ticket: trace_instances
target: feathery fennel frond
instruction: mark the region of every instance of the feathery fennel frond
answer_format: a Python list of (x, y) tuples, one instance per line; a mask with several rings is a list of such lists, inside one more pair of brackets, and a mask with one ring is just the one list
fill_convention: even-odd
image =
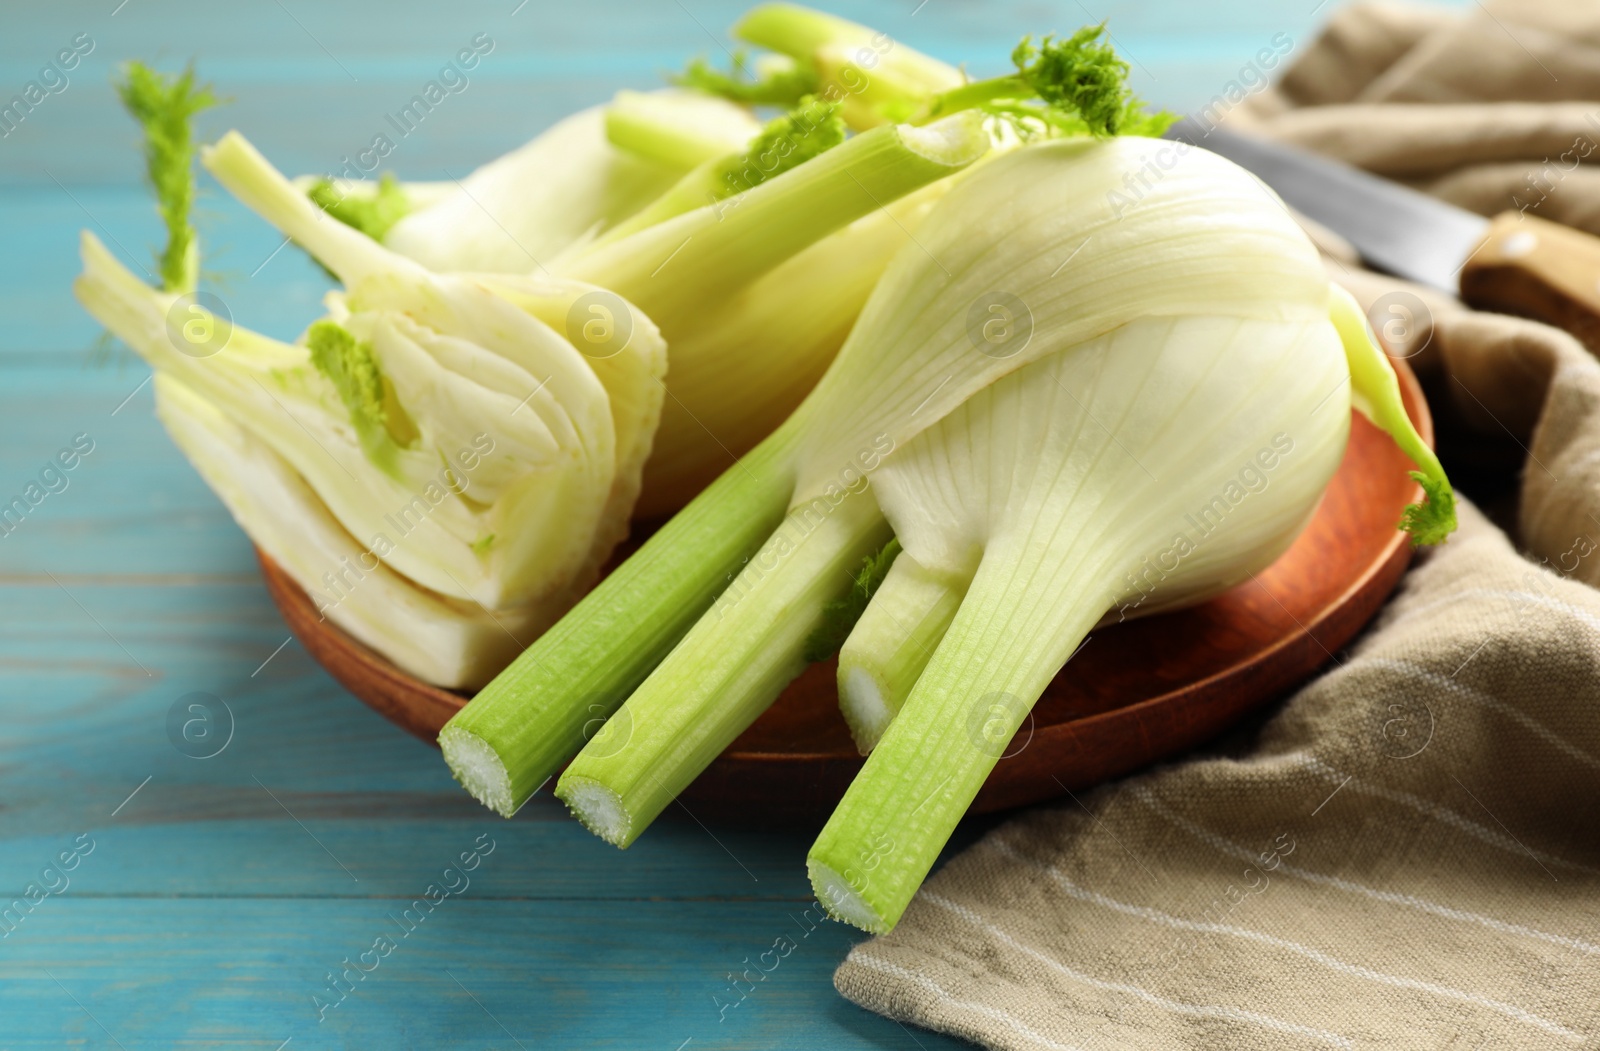
[(805, 96), (813, 94), (818, 90), (819, 78), (816, 69), (809, 64), (801, 62), (759, 69), (750, 77), (743, 50), (733, 54), (734, 70), (730, 74), (715, 69), (703, 58), (693, 59), (683, 73), (670, 77), (670, 82), (678, 86), (691, 88), (745, 105), (769, 105), (790, 108), (798, 105)]
[(1409, 534), (1414, 546), (1436, 545), (1445, 542), (1457, 525), (1454, 494), (1448, 480), (1431, 476), (1421, 471), (1414, 470), (1408, 473), (1424, 490), (1425, 502), (1407, 505), (1398, 527)]
[(784, 173), (842, 143), (846, 136), (845, 124), (838, 114), (840, 104), (807, 95), (788, 113), (769, 121), (744, 151), (723, 161), (723, 184), (717, 193), (719, 197), (731, 196)]
[(328, 179), (319, 180), (306, 191), (312, 201), (334, 218), (380, 242), (392, 227), (412, 211), (411, 201), (393, 174), (386, 172), (381, 175), (376, 192), (367, 197), (343, 193)]
[(1064, 39), (1048, 33), (1036, 43), (1031, 35), (1023, 37), (1010, 56), (1017, 72), (971, 83), (935, 96), (927, 105), (924, 120), (972, 107), (1009, 121), (1026, 137), (1045, 131), (1055, 135), (1089, 135), (1100, 138), (1122, 134), (1160, 135), (1177, 117), (1163, 112), (1150, 113), (1126, 84), (1130, 69), (1111, 44), (1103, 23), (1084, 27)]
[(196, 87), (193, 63), (178, 75), (163, 74), (135, 60), (126, 64), (115, 86), (124, 107), (142, 127), (147, 178), (153, 187), (167, 233), (167, 244), (157, 260), (164, 290), (181, 293), (194, 290), (198, 280), (198, 246), (190, 215), (195, 195), (194, 156), (192, 117), (219, 102), (209, 85)]

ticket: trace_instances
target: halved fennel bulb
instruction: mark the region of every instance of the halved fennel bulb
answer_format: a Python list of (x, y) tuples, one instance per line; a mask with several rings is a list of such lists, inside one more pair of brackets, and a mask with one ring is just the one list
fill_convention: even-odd
[[(615, 294), (604, 293), (609, 309), (625, 315), (632, 335), (625, 346), (602, 358), (582, 353), (562, 333), (579, 298), (601, 291), (578, 281), (505, 275), (435, 274), (321, 213), (234, 131), (203, 152), (203, 162), (244, 203), (276, 223), (336, 272), (347, 287), (329, 302), (364, 368), (375, 370), (399, 407), (387, 410), (388, 430), (369, 427), (360, 444), (379, 471), (334, 471), (326, 458), (294, 463), (338, 518), (358, 537), (370, 536), (396, 501), (362, 489), (386, 476), (415, 490), (481, 433), (495, 439), (495, 449), (471, 475), (472, 489), (420, 524), (415, 545), (398, 545), (387, 560), (393, 568), (432, 590), (501, 610), (565, 590), (574, 578), (592, 575), (624, 534), (660, 409), (666, 350), (651, 321)], [(395, 422), (409, 420), (421, 441), (394, 432)]]
[(287, 460), (223, 409), (198, 394), (167, 372), (154, 376), (157, 415), (175, 443), (253, 541), (308, 593), (322, 616), (417, 678), (446, 688), (476, 689), (486, 682), (571, 605), (581, 591), (577, 580), (567, 593), (506, 610), (490, 611), (472, 602), (429, 591), (388, 567), (378, 552), (349, 534)]
[[(458, 280), (445, 292), (407, 298), (415, 313), (382, 310), (382, 296), (394, 291), (379, 279), (371, 285), (368, 313), (344, 313), (310, 327), (306, 345), (282, 344), (210, 314), (202, 305), (150, 288), (120, 265), (92, 235), (83, 235), (84, 272), (73, 287), (87, 310), (151, 364), (217, 406), (294, 468), (343, 528), (398, 573), (442, 595), (499, 610), (566, 593), (575, 580), (594, 573), (626, 530), (626, 508), (637, 485), (640, 450), (631, 465), (617, 463), (618, 432), (605, 388), (571, 345), (526, 311), (483, 289)], [(170, 319), (176, 311), (194, 329), (215, 333), (215, 344), (185, 351)], [(640, 349), (662, 354), (659, 340), (642, 317), (637, 320)]]

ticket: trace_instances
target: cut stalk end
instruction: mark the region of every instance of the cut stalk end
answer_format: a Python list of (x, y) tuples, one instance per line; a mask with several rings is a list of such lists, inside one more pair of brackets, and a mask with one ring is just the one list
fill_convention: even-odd
[(845, 668), (841, 666), (839, 680), (841, 710), (860, 754), (867, 755), (875, 748), (893, 717), (894, 711), (889, 705), (879, 684), (868, 670), (862, 667)]
[(624, 849), (631, 843), (632, 817), (619, 794), (597, 781), (581, 777), (564, 777), (559, 783), (555, 794), (566, 804), (573, 815), (591, 832), (614, 846)]
[[(889, 538), (888, 528), (865, 486), (859, 491), (845, 491), (836, 504), (823, 497), (793, 509), (715, 604), (639, 687), (602, 733), (591, 739), (562, 775), (555, 791), (594, 832), (621, 846), (633, 840), (776, 699), (805, 666), (804, 648), (821, 621), (825, 605), (867, 555), (880, 549)], [(620, 719), (627, 729), (612, 736), (610, 727)]]
[(442, 753), (453, 775), (480, 803), (507, 818), (514, 816), (517, 806), (513, 799), (510, 776), (504, 763), (491, 745), (477, 735), (458, 727), (448, 726), (442, 730), (438, 740)]
[(837, 679), (842, 713), (863, 756), (871, 752), (904, 704), (957, 613), (971, 579), (925, 569), (911, 554), (900, 554), (840, 651)]
[(808, 873), (817, 901), (822, 904), (831, 917), (873, 934), (887, 933), (892, 925), (879, 916), (853, 888), (845, 877), (828, 865), (812, 857), (807, 863)]

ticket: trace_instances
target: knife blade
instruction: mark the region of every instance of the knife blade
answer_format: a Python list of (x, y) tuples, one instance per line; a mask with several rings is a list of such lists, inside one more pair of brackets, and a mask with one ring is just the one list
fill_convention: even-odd
[(1208, 149), (1249, 170), (1274, 189), (1289, 206), (1347, 239), (1372, 267), (1456, 295), (1459, 273), (1465, 261), (1484, 240), (1490, 224), (1485, 218), (1348, 165), (1284, 145), (1215, 128), (1208, 133), (1190, 117), (1174, 125), (1167, 137)]
[(1600, 238), (1515, 210), (1487, 219), (1396, 183), (1308, 151), (1214, 127), (1208, 130), (1189, 117), (1173, 125), (1165, 137), (1219, 154), (1255, 174), (1291, 207), (1346, 239), (1371, 267), (1458, 296), (1476, 308), (1526, 316), (1564, 328), (1600, 354)]

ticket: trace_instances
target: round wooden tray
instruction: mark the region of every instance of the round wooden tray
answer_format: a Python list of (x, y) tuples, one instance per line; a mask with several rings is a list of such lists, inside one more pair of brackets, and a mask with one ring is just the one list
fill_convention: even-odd
[[(1198, 607), (1098, 629), (1047, 690), (975, 801), (974, 811), (992, 811), (1047, 799), (1121, 775), (1205, 742), (1247, 713), (1303, 681), (1360, 630), (1395, 587), (1410, 559), (1409, 540), (1395, 528), (1405, 506), (1421, 495), (1406, 473), (1413, 466), (1385, 435), (1356, 413), (1346, 454), (1311, 524), (1286, 554), (1254, 579)], [(684, 798), (698, 811), (754, 810), (773, 817), (824, 814), (841, 796), (861, 762), (837, 707), (833, 663), (813, 665), (693, 783)], [(270, 558), (258, 552), (268, 589), (297, 639), (342, 685), (395, 723), (429, 741), (468, 698), (415, 680), (317, 615), (311, 600)], [(1432, 442), (1432, 421), (1418, 383), (1403, 361), (1395, 361), (1407, 409), (1425, 439)]]

